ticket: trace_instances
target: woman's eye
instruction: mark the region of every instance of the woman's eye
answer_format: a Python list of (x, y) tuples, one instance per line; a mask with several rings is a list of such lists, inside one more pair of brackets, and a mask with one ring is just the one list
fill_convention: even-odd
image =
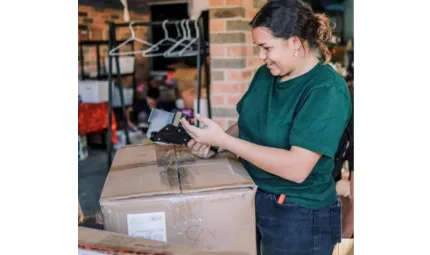
[(265, 50), (268, 51), (272, 48), (269, 47), (264, 47)]

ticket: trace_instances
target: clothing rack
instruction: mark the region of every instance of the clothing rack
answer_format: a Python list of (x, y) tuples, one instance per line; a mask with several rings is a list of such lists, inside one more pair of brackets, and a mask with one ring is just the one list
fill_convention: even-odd
[[(102, 65), (100, 59), (102, 55), (100, 51), (101, 46), (106, 46), (110, 49), (109, 47), (111, 39), (107, 40), (88, 40), (79, 42), (80, 68), (81, 73), (80, 80), (104, 80), (109, 78), (109, 75), (104, 72), (102, 74)], [(95, 77), (85, 73), (85, 61), (83, 47), (96, 47), (96, 67), (97, 71)], [(112, 148), (108, 148), (112, 143), (111, 126), (112, 122), (111, 118), (112, 112), (112, 83), (109, 79), (109, 115), (107, 140), (107, 152), (110, 156)], [(127, 128), (128, 128), (126, 118), (123, 93), (122, 86), (115, 84), (113, 85), (118, 88), (120, 94), (121, 108), (121, 113), (124, 121), (124, 125), (126, 130), (126, 142), (130, 145), (130, 141)], [(127, 73), (121, 73), (117, 72), (117, 77), (125, 77), (132, 76), (133, 85), (133, 89), (135, 92), (136, 88), (135, 69), (133, 72)], [(134, 51), (134, 44), (130, 42), (128, 43), (131, 47), (132, 51)], [(125, 40), (120, 40), (115, 42), (119, 44), (126, 42)], [(117, 59), (117, 65), (119, 68), (119, 59)], [(136, 98), (134, 95), (133, 99), (133, 103), (135, 102)], [(108, 53), (109, 59), (110, 57)]]
[[(203, 22), (201, 16), (199, 19), (191, 21), (197, 23), (197, 27), (199, 35), (197, 42), (197, 51), (195, 55), (197, 64), (197, 107), (196, 112), (200, 114), (201, 87), (202, 73), (202, 63), (205, 70), (205, 83), (207, 87), (207, 101), (208, 117), (211, 118), (210, 87), (209, 66), (207, 62), (207, 57), (209, 53), (208, 47), (202, 47), (206, 42), (204, 37)], [(107, 147), (108, 157), (108, 167), (110, 167), (112, 160), (112, 150), (113, 146), (111, 138), (112, 134), (111, 126), (112, 120), (112, 89), (113, 73), (112, 75), (113, 58), (115, 59), (117, 75), (121, 75), (118, 55), (113, 56), (108, 53), (108, 78), (109, 82), (108, 121)], [(120, 44), (116, 40), (116, 29), (124, 27), (131, 27), (129, 23), (119, 23), (109, 22), (109, 52)], [(142, 26), (151, 27), (163, 25), (172, 25), (182, 21), (180, 20), (168, 20), (170, 21), (140, 22), (133, 22), (131, 26), (136, 27)], [(122, 91), (122, 89), (120, 95), (123, 118), (125, 119), (126, 115), (124, 105), (124, 99)], [(125, 125), (126, 144), (130, 144), (127, 125)], [(118, 86), (122, 88), (120, 78)], [(187, 55), (183, 57), (189, 57), (194, 55)], [(199, 125), (198, 120), (195, 124)], [(177, 57), (181, 59), (181, 56)]]

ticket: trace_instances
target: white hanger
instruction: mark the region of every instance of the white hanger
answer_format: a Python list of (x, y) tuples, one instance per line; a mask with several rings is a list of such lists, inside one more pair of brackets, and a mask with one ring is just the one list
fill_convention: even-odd
[(195, 45), (198, 40), (200, 40), (200, 35), (197, 22), (198, 21), (194, 21), (195, 28), (196, 32), (196, 37), (191, 37), (191, 33), (189, 25), (190, 20), (187, 21), (188, 35), (185, 36), (181, 42), (183, 42), (187, 40), (189, 41), (187, 45), (183, 48), (180, 50), (174, 51), (178, 46), (180, 44), (176, 44), (169, 49), (165, 54), (165, 57), (169, 57), (188, 56), (193, 56), (197, 54), (198, 54), (198, 50), (193, 50), (192, 46)]
[[(183, 50), (179, 50), (173, 51), (176, 49), (177, 49), (180, 44), (184, 45), (186, 46), (182, 49), (186, 49), (185, 50), (190, 47), (191, 44), (195, 41), (197, 41), (195, 40), (196, 39), (191, 37), (191, 33), (189, 25), (189, 22), (192, 20), (186, 20), (187, 30), (183, 27), (184, 31), (184, 37), (174, 45), (170, 48), (168, 49), (164, 55), (166, 57), (174, 57), (183, 56), (178, 53)], [(182, 27), (183, 26), (184, 20), (181, 23)], [(195, 55), (195, 53), (191, 54), (194, 55)], [(197, 36), (198, 34), (198, 30), (197, 32)]]
[(142, 52), (142, 56), (146, 56), (150, 57), (155, 56), (163, 56), (164, 54), (164, 53), (157, 52), (159, 53), (151, 53), (151, 51), (157, 50), (159, 45), (163, 44), (161, 43), (169, 42), (173, 44), (177, 43), (177, 40), (173, 39), (169, 37), (167, 27), (166, 29), (166, 24), (168, 21), (169, 20), (165, 20), (164, 22), (163, 20), (162, 26), (164, 31), (165, 37), (161, 40), (152, 46), (148, 49)]
[(184, 24), (186, 21), (184, 18), (181, 22), (181, 26), (183, 31), (184, 37), (176, 42), (172, 47), (171, 47), (164, 53), (164, 57), (169, 57), (170, 52), (174, 49), (180, 44), (186, 41), (187, 39), (188, 41), (188, 37), (185, 29)]
[(119, 52), (119, 49), (123, 46), (131, 42), (132, 41), (137, 41), (148, 46), (153, 46), (152, 44), (146, 41), (135, 37), (135, 33), (132, 27), (132, 26), (134, 23), (135, 22), (130, 22), (129, 26), (131, 34), (131, 37), (124, 42), (119, 45), (110, 51), (109, 50), (109, 55), (114, 56), (128, 55), (132, 55), (137, 53), (141, 53), (142, 52), (141, 50), (135, 51), (131, 51)]
[(181, 36), (180, 30), (178, 25), (179, 21), (175, 21), (175, 26), (177, 31), (178, 37), (179, 39)]

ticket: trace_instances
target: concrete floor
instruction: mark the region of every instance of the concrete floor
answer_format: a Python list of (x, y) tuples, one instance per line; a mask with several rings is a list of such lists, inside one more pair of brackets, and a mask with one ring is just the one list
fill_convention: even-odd
[(99, 198), (108, 172), (107, 155), (106, 150), (100, 149), (90, 149), (89, 154), (87, 158), (79, 162), (78, 167), (78, 195), (82, 210), (85, 216), (90, 216), (94, 215), (100, 211)]
[[(85, 216), (90, 217), (100, 212), (100, 207), (99, 200), (106, 178), (108, 172), (107, 155), (106, 149), (90, 148), (88, 157), (80, 162), (79, 160), (78, 169), (78, 196), (82, 210)], [(148, 141), (142, 132), (131, 132), (130, 137), (131, 144), (142, 144)], [(125, 140), (125, 137), (122, 137), (122, 131), (117, 131), (120, 140)], [(114, 151), (112, 158), (113, 159), (115, 155)]]

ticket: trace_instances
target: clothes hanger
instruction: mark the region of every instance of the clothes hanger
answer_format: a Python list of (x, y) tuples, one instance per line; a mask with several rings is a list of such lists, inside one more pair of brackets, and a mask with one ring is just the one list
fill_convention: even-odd
[(162, 52), (158, 52), (154, 53), (154, 50), (158, 50), (158, 46), (159, 46), (162, 44), (168, 43), (173, 44), (177, 43), (177, 40), (174, 39), (169, 37), (167, 27), (166, 29), (166, 24), (168, 21), (169, 20), (164, 20), (166, 21), (163, 21), (162, 25), (164, 32), (165, 37), (161, 40), (152, 46), (148, 49), (142, 52), (142, 56), (152, 57), (155, 56), (162, 56), (165, 54)]
[(177, 35), (178, 35), (176, 40), (180, 40), (181, 36), (181, 34), (180, 29), (178, 25), (179, 21), (175, 21), (175, 25), (177, 33)]
[(196, 37), (191, 37), (191, 31), (189, 25), (190, 20), (188, 20), (187, 24), (188, 34), (186, 38), (184, 38), (188, 41), (188, 45), (187, 43), (186, 46), (179, 50), (173, 51), (178, 47), (174, 47), (170, 48), (168, 52), (166, 52), (168, 57), (176, 57), (181, 56), (179, 57), (186, 56), (194, 56), (198, 54), (197, 45), (197, 41), (200, 40), (200, 33), (198, 27), (197, 20), (193, 22), (195, 27), (196, 33)]
[(124, 42), (119, 45), (113, 49), (109, 51), (109, 55), (114, 56), (128, 55), (132, 55), (137, 53), (141, 53), (142, 52), (141, 50), (135, 51), (130, 51), (120, 52), (119, 49), (123, 46), (133, 41), (136, 41), (151, 47), (154, 45), (144, 40), (137, 38), (136, 39), (135, 33), (132, 27), (134, 23), (135, 22), (130, 22), (129, 25), (130, 30), (131, 34), (131, 37)]
[(183, 37), (179, 40), (164, 53), (164, 57), (169, 57), (171, 52), (175, 49), (181, 44), (185, 43), (186, 46), (186, 43), (189, 39), (189, 37), (184, 24), (188, 21), (185, 19), (184, 18), (181, 22), (181, 26), (183, 34)]
[[(186, 23), (187, 29), (188, 30), (184, 31), (184, 36), (185, 35), (183, 39), (178, 42), (181, 42), (174, 45), (167, 51), (166, 52), (164, 56), (167, 57), (189, 56), (191, 56), (197, 54), (192, 50), (189, 52), (187, 52), (187, 55), (184, 55), (186, 50), (190, 48), (190, 46), (198, 40), (199, 35), (199, 31), (197, 30), (196, 29), (196, 34), (197, 38), (195, 38), (191, 37), (191, 31), (189, 25), (189, 23), (193, 20), (187, 20)], [(180, 44), (186, 46), (181, 49), (177, 49), (179, 45)], [(182, 51), (181, 55), (179, 55), (179, 51), (180, 52)], [(193, 51), (192, 53), (191, 55), (191, 51)]]

